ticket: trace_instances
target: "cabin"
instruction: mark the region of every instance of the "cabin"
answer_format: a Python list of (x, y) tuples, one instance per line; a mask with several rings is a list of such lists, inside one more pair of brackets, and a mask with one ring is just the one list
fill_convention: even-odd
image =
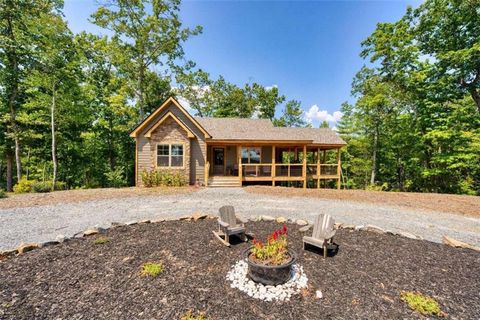
[(136, 142), (135, 167), (135, 180), (137, 186), (142, 186), (141, 171), (166, 170), (180, 172), (190, 184), (215, 187), (226, 186), (230, 187), (251, 184), (288, 185), (319, 188), (323, 186), (335, 186), (340, 189), (341, 182), (340, 149), (347, 144), (330, 128), (295, 128), (275, 127), (269, 119), (225, 118), (211, 118), (193, 117), (175, 98), (169, 98), (157, 109), (134, 129), (130, 135)]

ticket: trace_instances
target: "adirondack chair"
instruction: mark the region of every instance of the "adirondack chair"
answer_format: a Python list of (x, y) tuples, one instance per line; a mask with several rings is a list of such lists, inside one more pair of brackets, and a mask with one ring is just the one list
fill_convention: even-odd
[(311, 237), (307, 236), (303, 236), (303, 249), (305, 249), (305, 245), (308, 244), (321, 248), (323, 248), (323, 254), (325, 259), (327, 256), (327, 246), (333, 242), (333, 237), (337, 231), (334, 228), (335, 221), (330, 215), (326, 214), (319, 214), (316, 218), (314, 225), (313, 232)]
[(225, 245), (230, 246), (229, 239), (231, 235), (238, 235), (243, 241), (247, 241), (245, 230), (243, 223), (238, 223), (235, 215), (235, 211), (233, 206), (222, 206), (219, 210), (219, 220), (218, 218), (219, 229), (217, 232), (213, 231), (214, 235)]

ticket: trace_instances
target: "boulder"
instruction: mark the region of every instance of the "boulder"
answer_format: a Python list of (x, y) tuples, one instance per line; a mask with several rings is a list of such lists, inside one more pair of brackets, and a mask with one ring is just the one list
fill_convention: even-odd
[(37, 243), (23, 243), (23, 242), (15, 249), (17, 250), (19, 254), (23, 254), (23, 253), (37, 249), (40, 247)]
[(193, 214), (192, 214), (191, 218), (192, 217), (194, 221), (206, 219), (208, 216), (208, 215), (203, 213), (197, 212)]
[(0, 251), (0, 260), (13, 256), (18, 253), (17, 249), (13, 249), (13, 250)]
[(287, 222), (287, 219), (284, 217), (278, 217), (277, 219), (276, 217), (276, 222), (278, 223), (282, 223), (282, 224)]
[(267, 215), (262, 215), (261, 218), (262, 221), (274, 221), (275, 219), (275, 217)]
[(308, 225), (308, 221), (300, 219), (297, 219), (296, 222), (297, 225), (302, 226)]
[(467, 243), (454, 239), (445, 235), (444, 235), (442, 241), (443, 239), (443, 243), (450, 246), (460, 248), (465, 248), (474, 250), (480, 252), (480, 247), (476, 247)]
[(98, 234), (100, 232), (98, 228), (90, 228), (88, 229), (83, 232), (83, 236), (89, 236)]

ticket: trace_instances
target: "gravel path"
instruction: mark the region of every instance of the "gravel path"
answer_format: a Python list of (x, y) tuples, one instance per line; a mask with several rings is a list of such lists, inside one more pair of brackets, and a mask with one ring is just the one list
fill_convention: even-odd
[(198, 212), (216, 214), (220, 206), (227, 204), (234, 205), (240, 216), (262, 215), (281, 216), (289, 218), (300, 218), (312, 221), (315, 214), (328, 213), (334, 216), (336, 221), (348, 224), (362, 225), (373, 224), (392, 231), (406, 231), (420, 236), (431, 241), (440, 242), (443, 234), (480, 247), (480, 218), (475, 218), (440, 212), (425, 212), (391, 206), (381, 206), (365, 203), (341, 200), (342, 201), (307, 198), (285, 198), (247, 193), (242, 189), (216, 189), (210, 188), (191, 193), (175, 195), (142, 196), (116, 199), (88, 201), (77, 203), (0, 210), (0, 250), (10, 249), (22, 242), (45, 242), (55, 239), (57, 235), (71, 236), (92, 226), (108, 227), (113, 222), (125, 222), (136, 220), (162, 218), (174, 218)]

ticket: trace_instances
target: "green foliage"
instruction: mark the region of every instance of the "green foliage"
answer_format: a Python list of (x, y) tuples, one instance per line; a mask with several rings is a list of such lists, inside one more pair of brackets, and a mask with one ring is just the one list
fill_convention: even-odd
[(109, 186), (118, 188), (126, 185), (126, 183), (124, 175), (125, 168), (121, 166), (119, 166), (113, 170), (109, 170), (109, 171), (105, 173), (108, 183)]
[(0, 199), (5, 198), (7, 198), (7, 194), (6, 194), (5, 190), (0, 188)]
[(28, 193), (32, 191), (32, 189), (33, 185), (38, 181), (32, 180), (27, 180), (26, 178), (22, 178), (13, 188), (13, 192), (16, 193)]
[(143, 276), (156, 277), (162, 273), (164, 272), (164, 267), (162, 263), (158, 263), (148, 262), (144, 264), (143, 264), (141, 268), (141, 275)]
[(34, 182), (31, 186), (31, 192), (40, 193), (44, 193), (52, 191), (64, 190), (65, 188), (65, 183), (60, 181), (56, 181), (55, 186), (55, 188), (53, 188), (53, 182), (51, 181), (47, 181), (43, 182), (41, 181), (34, 181)]
[(438, 302), (434, 299), (428, 296), (422, 294), (418, 292), (412, 292), (402, 291), (400, 296), (403, 301), (406, 302), (411, 309), (425, 316), (439, 316), (441, 317), (445, 315), (441, 310)]
[(301, 103), (296, 100), (289, 100), (286, 104), (281, 117), (274, 120), (274, 125), (280, 127), (304, 127), (308, 125), (303, 117), (303, 111), (301, 107)]
[(143, 186), (148, 187), (156, 187), (160, 186), (167, 187), (177, 187), (186, 186), (187, 182), (184, 175), (181, 171), (160, 170), (156, 170), (148, 171), (145, 170), (141, 172), (141, 177)]
[(290, 258), (288, 253), (287, 228), (284, 224), (283, 228), (274, 232), (268, 237), (266, 242), (264, 243), (255, 239), (253, 241), (253, 245), (250, 250), (252, 256), (256, 262), (261, 263), (267, 265), (279, 265), (286, 262)]
[(200, 313), (195, 314), (190, 310), (182, 316), (181, 320), (209, 320), (205, 317), (204, 313), (198, 312)]
[(96, 238), (94, 242), (95, 245), (102, 245), (107, 243), (111, 240), (107, 237), (105, 236), (99, 236), (101, 237)]

